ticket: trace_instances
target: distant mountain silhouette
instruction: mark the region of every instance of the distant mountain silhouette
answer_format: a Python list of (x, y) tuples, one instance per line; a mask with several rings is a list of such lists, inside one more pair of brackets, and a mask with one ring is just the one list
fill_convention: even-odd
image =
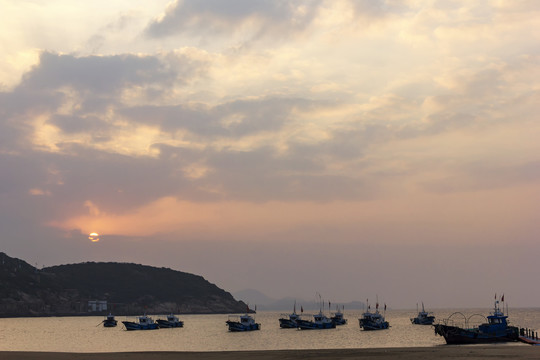
[(272, 298), (257, 290), (253, 289), (246, 289), (233, 293), (234, 298), (239, 300), (241, 299), (248, 304), (252, 306), (265, 306), (273, 303), (277, 301), (276, 299)]
[[(297, 311), (300, 311), (301, 307), (307, 311), (315, 311), (320, 309), (320, 303), (315, 301), (308, 301), (301, 299), (297, 299), (289, 297), (278, 299), (270, 297), (258, 290), (252, 289), (247, 289), (239, 291), (233, 293), (234, 298), (249, 304), (250, 308), (254, 308), (256, 304), (258, 310), (277, 311), (292, 311), (295, 301), (297, 305)], [(364, 302), (356, 301), (344, 303), (333, 303), (330, 310), (334, 311), (336, 306), (342, 307), (343, 305), (347, 309), (363, 309), (365, 306)], [(328, 305), (328, 301), (326, 301), (324, 305), (327, 309)]]
[(170, 312), (181, 313), (238, 313), (246, 311), (247, 305), (234, 299), (232, 295), (212, 284), (200, 276), (165, 268), (160, 268), (129, 263), (98, 263), (92, 262), (48, 267), (40, 270), (19, 259), (12, 258), (0, 252), (0, 316), (35, 316), (58, 315), (79, 315), (88, 314), (89, 306), (88, 302), (94, 300), (107, 301), (107, 309), (101, 312), (113, 311), (116, 315), (140, 314), (145, 312), (162, 314)]

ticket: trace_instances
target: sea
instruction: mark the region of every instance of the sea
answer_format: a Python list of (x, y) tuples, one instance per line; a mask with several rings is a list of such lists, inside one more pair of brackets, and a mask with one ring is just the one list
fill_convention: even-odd
[[(229, 315), (178, 315), (184, 322), (184, 328), (163, 329), (146, 331), (126, 331), (121, 322), (125, 320), (134, 321), (132, 317), (117, 316), (118, 326), (114, 328), (106, 328), (102, 326), (103, 316), (19, 318), (0, 318), (0, 351), (32, 351), (92, 353), (97, 352), (183, 351), (233, 351), (256, 350), (369, 348), (414, 347), (424, 347), (445, 346), (444, 338), (434, 334), (433, 326), (411, 325), (410, 318), (416, 316), (416, 310), (389, 310), (384, 313), (391, 326), (388, 330), (372, 331), (364, 331), (360, 329), (358, 319), (361, 315), (361, 311), (344, 310), (344, 317), (348, 319), (348, 324), (325, 330), (312, 330), (280, 329), (278, 320), (283, 314), (279, 312), (259, 311), (253, 316), (261, 325), (261, 330), (257, 331), (235, 333), (229, 332), (225, 322)], [(437, 321), (451, 317), (457, 323), (468, 319), (469, 326), (485, 322), (485, 318), (489, 313), (490, 309), (439, 309), (433, 311)], [(512, 325), (540, 331), (540, 308), (510, 309), (509, 320)], [(156, 320), (160, 315), (150, 315)], [(304, 312), (304, 318), (308, 317)]]

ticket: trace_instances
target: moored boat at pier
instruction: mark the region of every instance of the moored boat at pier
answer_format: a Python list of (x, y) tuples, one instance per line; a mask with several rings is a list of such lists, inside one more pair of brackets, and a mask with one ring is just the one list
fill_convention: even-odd
[[(494, 309), (492, 313), (486, 318), (487, 322), (483, 323), (476, 327), (472, 327), (468, 325), (470, 319), (478, 314), (473, 315), (468, 318), (458, 312), (453, 314), (441, 323), (434, 325), (435, 334), (443, 336), (447, 344), (472, 344), (517, 341), (519, 338), (519, 328), (515, 326), (510, 326), (508, 322), (508, 315), (505, 315), (500, 309), (498, 300), (495, 300)], [(453, 321), (452, 316), (458, 314), (462, 315), (465, 320), (464, 326), (456, 326)], [(501, 300), (504, 301), (504, 294)]]

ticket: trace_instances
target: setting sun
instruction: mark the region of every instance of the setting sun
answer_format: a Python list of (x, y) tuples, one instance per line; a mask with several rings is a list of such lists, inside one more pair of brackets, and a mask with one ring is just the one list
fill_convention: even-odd
[(99, 239), (99, 234), (94, 232), (93, 232), (91, 233), (90, 233), (88, 238), (93, 242), (97, 242), (101, 239)]

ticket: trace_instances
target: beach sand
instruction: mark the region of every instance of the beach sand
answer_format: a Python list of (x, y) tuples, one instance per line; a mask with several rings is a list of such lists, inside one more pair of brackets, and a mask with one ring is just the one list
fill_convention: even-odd
[(414, 360), (435, 359), (467, 359), (471, 360), (480, 359), (540, 359), (540, 347), (524, 345), (512, 346), (444, 346), (413, 348), (389, 348), (367, 349), (284, 350), (268, 351), (193, 352), (135, 352), (113, 353), (63, 353), (41, 352), (0, 352), (0, 360), (34, 360), (38, 359), (49, 360), (111, 360), (115, 359), (144, 360), (219, 360), (270, 359), (291, 360), (302, 359), (357, 359), (366, 360), (375, 359), (379, 360), (394, 359)]

